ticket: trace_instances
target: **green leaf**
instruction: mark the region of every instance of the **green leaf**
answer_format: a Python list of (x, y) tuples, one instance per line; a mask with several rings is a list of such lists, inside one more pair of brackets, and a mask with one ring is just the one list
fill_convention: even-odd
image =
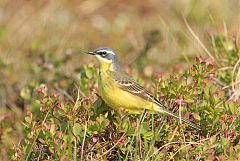
[(79, 123), (75, 123), (73, 127), (73, 132), (75, 136), (77, 136), (81, 134), (82, 128), (81, 130), (81, 125)]
[(91, 68), (86, 68), (85, 70), (87, 78), (91, 79), (93, 76), (93, 72)]
[(144, 136), (145, 134), (146, 133), (148, 132), (148, 124), (146, 123), (142, 123), (141, 126), (141, 132)]
[(38, 142), (39, 141), (43, 144), (45, 144), (45, 140), (41, 139), (43, 138), (38, 138)]
[(193, 114), (194, 118), (199, 121), (201, 120), (201, 118), (198, 114), (194, 113), (196, 114)]
[(21, 89), (20, 95), (23, 99), (28, 100), (31, 98), (31, 92), (29, 88), (27, 87), (25, 87)]
[(237, 108), (235, 104), (231, 103), (233, 104), (229, 104), (229, 107), (232, 114), (235, 114), (237, 112)]
[(25, 119), (26, 122), (30, 124), (32, 122), (32, 118), (30, 116), (26, 116)]

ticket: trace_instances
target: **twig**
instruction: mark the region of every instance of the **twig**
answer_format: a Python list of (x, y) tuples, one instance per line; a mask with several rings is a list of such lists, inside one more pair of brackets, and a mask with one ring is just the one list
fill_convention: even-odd
[(240, 83), (240, 80), (234, 82), (232, 82), (234, 83), (223, 87), (222, 89), (230, 88), (231, 87), (236, 85)]
[(201, 41), (198, 36), (197, 36), (189, 25), (187, 21), (185, 16), (182, 14), (182, 15), (184, 22), (186, 25), (189, 31), (195, 39), (207, 54), (211, 59), (215, 61), (215, 59), (209, 51)]
[(77, 137), (75, 135), (74, 144), (74, 149), (73, 160), (76, 161), (77, 161)]
[(109, 149), (105, 152), (103, 153), (101, 157), (107, 154), (108, 153), (118, 145), (119, 141), (123, 139), (125, 136), (127, 132), (125, 132), (117, 142)]
[[(172, 144), (195, 144), (199, 145), (199, 144), (203, 145), (205, 144), (201, 143), (201, 141), (204, 141), (202, 140), (201, 140), (198, 142), (171, 142), (166, 144), (162, 146), (153, 153), (149, 158), (150, 158), (155, 155), (156, 155), (157, 151), (158, 152), (165, 147)], [(210, 139), (208, 138), (207, 138), (203, 140), (205, 141)], [(148, 158), (146, 161), (149, 160)]]
[(84, 148), (85, 141), (86, 137), (87, 128), (90, 117), (88, 115), (88, 119), (85, 123), (84, 135), (83, 140), (81, 151), (81, 161), (83, 160)]
[(75, 111), (77, 109), (78, 103), (80, 99), (80, 91), (78, 87), (78, 92), (77, 99), (76, 100), (72, 111)]
[(55, 88), (61, 93), (64, 95), (73, 102), (74, 102), (74, 100), (72, 96), (68, 94), (65, 90), (63, 90), (60, 88), (56, 86)]
[[(156, 133), (160, 133), (160, 132), (165, 124), (166, 122), (166, 117), (164, 117), (164, 120), (163, 118), (159, 124), (158, 128), (158, 132)], [(148, 156), (154, 146), (152, 142), (151, 144), (153, 145), (149, 147), (151, 148), (149, 149), (147, 154), (145, 158), (148, 158)], [(154, 137), (152, 140), (155, 140), (155, 134)], [(161, 128), (160, 126), (161, 124)]]
[[(234, 73), (236, 73), (237, 68), (240, 62), (240, 58), (235, 65), (233, 69), (233, 70), (232, 74), (233, 72), (232, 77), (232, 91), (236, 90), (234, 88)], [(237, 79), (237, 78), (236, 77), (236, 79)]]
[[(38, 137), (40, 132), (38, 132), (32, 144), (31, 145), (29, 152), (26, 159), (28, 161), (32, 150), (33, 146), (35, 143)], [(44, 119), (41, 125), (42, 127), (45, 122), (50, 111), (48, 111), (47, 114), (46, 114)]]

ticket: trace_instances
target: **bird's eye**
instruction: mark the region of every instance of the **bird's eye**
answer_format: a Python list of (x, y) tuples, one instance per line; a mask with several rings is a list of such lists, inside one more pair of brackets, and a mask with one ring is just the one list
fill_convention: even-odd
[(100, 53), (102, 57), (106, 57), (107, 53), (108, 52), (102, 52)]

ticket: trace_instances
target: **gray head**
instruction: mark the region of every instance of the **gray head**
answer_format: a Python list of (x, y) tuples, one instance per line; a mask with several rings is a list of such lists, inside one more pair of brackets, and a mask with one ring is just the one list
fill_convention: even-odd
[(100, 63), (101, 64), (105, 63), (113, 65), (112, 66), (114, 71), (115, 70), (120, 70), (120, 64), (119, 64), (117, 56), (115, 52), (110, 48), (103, 47), (105, 48), (98, 48), (93, 51), (88, 52), (88, 54), (93, 55), (95, 56)]

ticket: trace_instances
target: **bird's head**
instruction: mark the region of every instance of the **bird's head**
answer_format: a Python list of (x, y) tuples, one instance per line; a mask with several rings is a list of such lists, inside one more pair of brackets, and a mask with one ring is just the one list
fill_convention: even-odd
[(95, 56), (100, 63), (101, 68), (107, 68), (111, 70), (120, 70), (120, 67), (116, 53), (110, 48), (97, 48), (96, 50), (88, 52), (88, 54), (93, 55)]

